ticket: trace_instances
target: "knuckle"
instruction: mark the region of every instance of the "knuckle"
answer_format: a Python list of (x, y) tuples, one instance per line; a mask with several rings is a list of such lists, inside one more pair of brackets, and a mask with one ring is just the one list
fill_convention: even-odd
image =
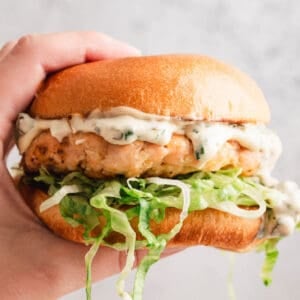
[(36, 45), (37, 39), (38, 39), (37, 35), (33, 34), (29, 34), (22, 36), (17, 42), (17, 47), (23, 49), (33, 49)]

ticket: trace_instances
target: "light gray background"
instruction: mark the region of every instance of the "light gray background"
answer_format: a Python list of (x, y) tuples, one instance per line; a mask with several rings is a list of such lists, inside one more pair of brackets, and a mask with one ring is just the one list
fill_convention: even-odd
[[(300, 88), (300, 2), (279, 0), (229, 1), (206, 0), (202, 1), (155, 1), (123, 1), (92, 1), (66, 0), (16, 1), (0, 0), (0, 43), (17, 38), (25, 33), (91, 29), (101, 31), (137, 46), (146, 54), (183, 52), (208, 54), (235, 65), (251, 75), (261, 86), (271, 106), (273, 118), (271, 125), (278, 133), (283, 141), (284, 152), (275, 172), (281, 178), (290, 178), (300, 182), (299, 154), (300, 106), (299, 96)], [(191, 299), (228, 299), (226, 282), (229, 262), (228, 256), (219, 251), (202, 247), (197, 247), (160, 262), (150, 271), (146, 284), (145, 299), (164, 299), (168, 300)], [(283, 241), (280, 246), (280, 258), (275, 270), (273, 286), (265, 289), (258, 276), (263, 256), (255, 254), (237, 255), (234, 270), (234, 283), (238, 299), (300, 299), (300, 234)], [(114, 288), (115, 276), (95, 285), (93, 292), (95, 299), (117, 299)], [(64, 297), (65, 300), (83, 299), (84, 295), (83, 290)]]

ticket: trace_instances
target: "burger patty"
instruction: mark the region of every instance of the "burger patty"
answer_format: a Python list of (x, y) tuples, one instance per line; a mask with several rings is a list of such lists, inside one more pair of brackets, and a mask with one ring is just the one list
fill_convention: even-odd
[[(102, 178), (113, 177), (116, 175), (123, 175), (126, 177), (145, 177), (152, 176), (173, 177), (180, 174), (184, 174), (195, 171), (200, 169), (201, 161), (196, 159), (191, 141), (186, 137), (182, 135), (174, 135), (168, 145), (161, 145), (140, 141), (136, 141), (127, 145), (120, 145), (110, 144), (101, 137), (93, 133), (78, 133), (72, 134), (66, 137), (60, 142), (46, 130), (36, 137), (24, 154), (22, 164), (27, 172), (37, 172), (42, 166), (53, 172), (61, 173), (65, 173), (73, 171), (81, 171), (88, 176), (94, 178)], [(244, 148), (234, 141), (228, 141), (213, 158), (205, 163), (201, 170), (208, 171), (214, 171), (226, 167), (239, 167), (243, 169), (243, 175), (254, 175), (260, 164), (261, 155)]]

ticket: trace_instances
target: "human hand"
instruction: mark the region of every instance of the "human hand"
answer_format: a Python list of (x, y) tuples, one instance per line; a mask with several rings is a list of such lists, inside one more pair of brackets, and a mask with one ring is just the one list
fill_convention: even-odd
[[(0, 285), (0, 299), (49, 299), (56, 298), (83, 286), (85, 279), (84, 257), (88, 249), (86, 246), (64, 240), (56, 236), (41, 224), (24, 202), (17, 191), (5, 165), (5, 158), (12, 143), (12, 129), (17, 115), (27, 107), (34, 95), (40, 82), (46, 77), (47, 73), (59, 70), (65, 67), (84, 62), (119, 57), (140, 55), (136, 49), (115, 40), (103, 34), (92, 32), (66, 33), (26, 36), (15, 42), (7, 43), (0, 51), (0, 174), (1, 178), (0, 187)], [(99, 280), (119, 272), (125, 263), (125, 253), (103, 247), (93, 261), (93, 280)], [(136, 263), (138, 263), (143, 255), (144, 251), (136, 251)]]

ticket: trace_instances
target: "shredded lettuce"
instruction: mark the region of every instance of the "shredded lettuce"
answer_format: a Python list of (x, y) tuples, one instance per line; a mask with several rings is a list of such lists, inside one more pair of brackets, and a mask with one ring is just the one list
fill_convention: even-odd
[(265, 259), (262, 267), (261, 274), (260, 273), (263, 283), (267, 286), (269, 286), (272, 282), (272, 272), (277, 261), (279, 255), (279, 251), (278, 250), (277, 245), (280, 239), (281, 238), (272, 238), (274, 239), (269, 239), (265, 241), (262, 245), (259, 246), (258, 251), (264, 251), (265, 253)]
[(87, 244), (93, 243), (93, 239), (90, 235), (93, 230), (100, 224), (99, 220), (99, 216), (104, 214), (100, 212), (91, 206), (85, 197), (78, 195), (74, 195), (70, 196), (68, 195), (63, 198), (59, 205), (61, 215), (71, 226), (76, 227), (80, 225), (84, 227), (84, 236), (83, 234), (84, 239)]
[(229, 269), (227, 277), (227, 281), (228, 295), (230, 300), (236, 300), (236, 294), (233, 281), (233, 276), (235, 260), (235, 253), (231, 252), (227, 252), (226, 254), (227, 254), (229, 261)]
[(167, 244), (180, 230), (186, 217), (188, 216), (188, 212), (190, 204), (190, 194), (188, 185), (178, 180), (173, 180), (158, 178), (149, 178), (147, 181), (154, 184), (163, 185), (173, 186), (177, 187), (181, 189), (181, 193), (183, 200), (183, 205), (179, 220), (179, 222), (171, 229), (169, 233), (160, 235), (156, 237), (150, 230), (149, 227), (151, 211), (150, 205), (148, 201), (140, 198), (140, 207), (139, 222), (138, 227), (140, 232), (146, 239), (148, 243), (147, 247), (149, 250), (147, 255), (143, 259), (137, 269), (133, 292), (134, 300), (142, 300), (142, 294), (146, 275), (151, 265), (158, 261), (162, 252), (165, 248)]
[(106, 223), (103, 228), (101, 234), (96, 238), (95, 238), (94, 242), (85, 256), (86, 274), (86, 298), (87, 300), (91, 300), (91, 289), (92, 285), (91, 270), (92, 262), (96, 254), (99, 250), (99, 248), (103, 240), (107, 235), (111, 229), (111, 221), (109, 215), (106, 214)]
[[(60, 177), (53, 174), (42, 168), (38, 176), (27, 178), (25, 180), (46, 188), (50, 197), (39, 207), (43, 211), (58, 204), (63, 218), (72, 226), (81, 226), (85, 229), (83, 237), (86, 243), (92, 245), (85, 258), (87, 275), (86, 280), (86, 291), (87, 299), (91, 299), (91, 266), (93, 258), (101, 245), (128, 252), (126, 262), (117, 282), (117, 292), (124, 299), (141, 300), (146, 275), (151, 265), (159, 259), (167, 244), (180, 230), (186, 217), (190, 211), (213, 208), (246, 218), (256, 218), (261, 216), (282, 199), (282, 192), (265, 186), (256, 178), (242, 177), (239, 169), (222, 170), (215, 172), (200, 172), (181, 176), (176, 179), (150, 178), (146, 179), (134, 178), (127, 179), (121, 178), (106, 181), (91, 179), (79, 172), (72, 172), (65, 176)], [(181, 213), (177, 224), (167, 233), (156, 235), (151, 231), (151, 224), (161, 222), (164, 218), (167, 207), (180, 209)], [(271, 282), (271, 274), (278, 255), (274, 238), (265, 242), (263, 248), (266, 254), (266, 258), (262, 272), (262, 277), (266, 285)], [(125, 281), (134, 265), (135, 258), (134, 250), (147, 247), (148, 252), (141, 262), (137, 269), (132, 294), (125, 291)], [(109, 236), (112, 232), (116, 232), (124, 237), (124, 242), (113, 244), (109, 243)], [(131, 224), (132, 219), (135, 219), (141, 238), (137, 240), (136, 234)], [(244, 207), (254, 206), (252, 210), (244, 209)], [(105, 221), (100, 223), (100, 219)]]
[(108, 184), (102, 191), (93, 197), (90, 201), (91, 206), (99, 209), (104, 211), (109, 214), (110, 218), (110, 225), (112, 230), (121, 234), (126, 237), (125, 243), (127, 250), (127, 257), (125, 265), (119, 277), (117, 284), (117, 289), (120, 296), (124, 299), (131, 299), (131, 297), (125, 290), (125, 281), (134, 265), (135, 257), (134, 253), (135, 249), (136, 234), (131, 226), (127, 217), (125, 213), (120, 210), (113, 208), (107, 204), (107, 198), (120, 198), (119, 194), (120, 190), (120, 184), (117, 182), (112, 182), (112, 184)]
[(34, 181), (37, 182), (41, 182), (46, 184), (51, 185), (55, 184), (56, 180), (56, 178), (52, 175), (43, 167), (39, 169), (39, 175), (34, 177)]
[(40, 212), (43, 212), (51, 207), (56, 205), (59, 204), (64, 197), (69, 194), (75, 194), (81, 192), (81, 188), (76, 185), (66, 185), (61, 188), (52, 196), (45, 201), (40, 205)]
[[(216, 172), (198, 172), (183, 181), (191, 185), (191, 205), (190, 210), (195, 210), (204, 209), (208, 207), (227, 212), (231, 214), (246, 218), (256, 218), (260, 217), (265, 213), (267, 200), (273, 192), (272, 189), (268, 188), (257, 182), (255, 178), (248, 179), (240, 176), (240, 170), (236, 169), (229, 170), (223, 170)], [(251, 210), (247, 210), (240, 208), (242, 206), (257, 206), (259, 209)], [(280, 192), (275, 192), (271, 198), (275, 198), (273, 202), (277, 202), (276, 198), (282, 197)]]

